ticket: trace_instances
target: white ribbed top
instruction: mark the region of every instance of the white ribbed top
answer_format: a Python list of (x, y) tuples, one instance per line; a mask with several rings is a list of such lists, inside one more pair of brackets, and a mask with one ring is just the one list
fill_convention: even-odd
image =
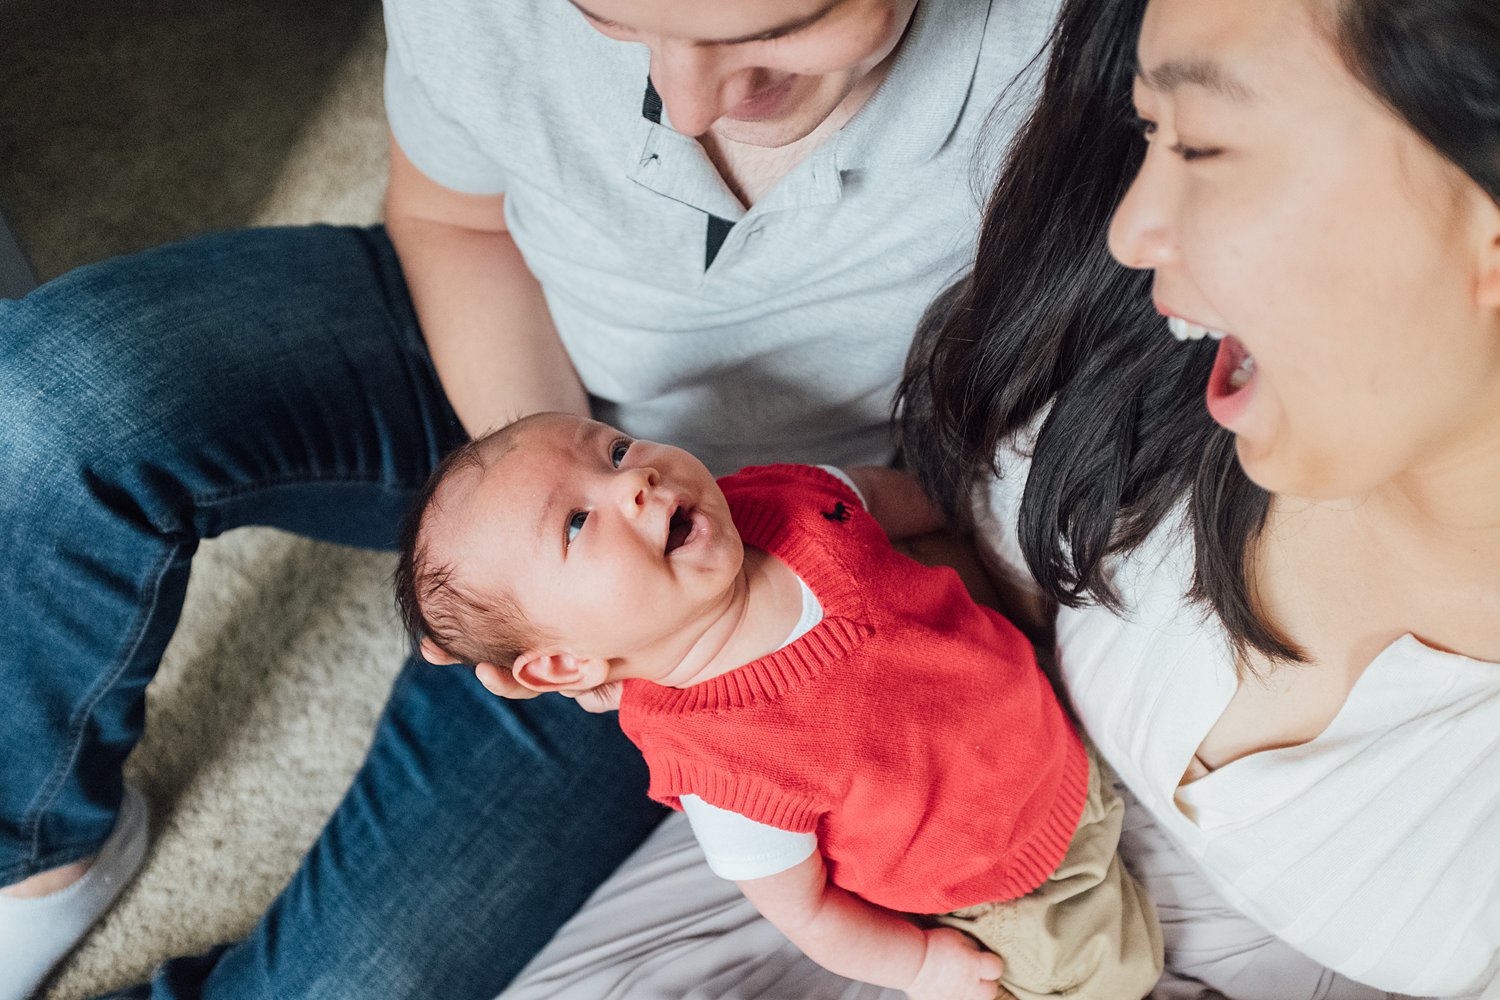
[[(1174, 524), (1159, 529), (1114, 575), (1131, 611), (1128, 621), (1097, 608), (1061, 611), (1058, 622), (1059, 665), (1088, 734), (1139, 800), (1227, 900), (1279, 937), (1331, 969), (1384, 990), (1436, 998), (1476, 995), (1500, 973), (1500, 665), (1434, 650), (1409, 635), (1397, 639), (1371, 663), (1326, 731), (1308, 744), (1252, 754), (1179, 788), (1192, 755), (1227, 706), (1238, 684), (1223, 628), (1184, 598), (1191, 579), (1191, 538)], [(1014, 527), (1028, 465), (1018, 457), (990, 492), (983, 520), (987, 555), (1011, 574), (1025, 575)]]

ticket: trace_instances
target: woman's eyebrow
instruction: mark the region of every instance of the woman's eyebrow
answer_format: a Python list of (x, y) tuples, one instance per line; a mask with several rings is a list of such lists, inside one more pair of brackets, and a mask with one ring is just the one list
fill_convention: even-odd
[[(734, 45), (766, 40), (791, 34), (804, 29), (822, 19), (838, 7), (844, 4), (848, 0), (827, 0), (822, 6), (810, 14), (787, 21), (755, 33), (731, 38), (695, 40), (695, 44), (703, 46), (718, 45)], [(624, 27), (620, 23), (593, 13), (575, 0), (568, 0), (571, 4), (589, 19), (605, 26)]]
[(1214, 61), (1206, 59), (1172, 59), (1148, 69), (1137, 69), (1136, 78), (1147, 87), (1155, 91), (1170, 93), (1184, 86), (1198, 86), (1220, 96), (1239, 102), (1248, 102), (1254, 100), (1256, 95), (1252, 90), (1230, 74)]

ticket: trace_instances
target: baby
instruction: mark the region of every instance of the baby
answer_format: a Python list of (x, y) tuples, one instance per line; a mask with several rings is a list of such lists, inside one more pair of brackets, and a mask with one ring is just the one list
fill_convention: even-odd
[(685, 812), (714, 872), (735, 882), (756, 908), (811, 958), (836, 973), (933, 1000), (1050, 996), (1128, 1000), (1148, 994), (1161, 971), (1162, 945), (1152, 906), (1115, 857), (1123, 808), (1058, 703), (1024, 636), (1000, 615), (973, 602), (952, 569), (925, 566), (895, 552), (888, 539), (935, 530), (942, 519), (911, 478), (887, 468), (754, 467), (716, 481), (703, 464), (682, 449), (630, 438), (603, 424), (567, 414), (530, 416), (458, 450), (439, 467), (403, 532), (397, 602), (430, 659), (472, 663), (485, 686), (499, 694), (560, 692), (603, 707), (617, 703), (621, 726), (646, 757), (652, 798)]

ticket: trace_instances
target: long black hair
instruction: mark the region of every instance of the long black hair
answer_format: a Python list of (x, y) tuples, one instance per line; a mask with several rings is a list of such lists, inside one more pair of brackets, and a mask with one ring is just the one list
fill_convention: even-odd
[[(1210, 420), (1201, 398), (1216, 353), (1213, 341), (1178, 344), (1150, 303), (1150, 273), (1128, 270), (1108, 256), (1107, 226), (1145, 154), (1131, 104), (1135, 46), (1147, 0), (1067, 0), (1056, 26), (1040, 99), (1008, 153), (983, 221), (973, 271), (941, 295), (923, 319), (897, 400), (902, 448), (908, 464), (952, 516), (967, 517), (973, 488), (989, 477), (1007, 475), (1005, 443), (1043, 414), (1019, 513), (1020, 547), (1038, 584), (1059, 603), (1075, 607), (1093, 601), (1119, 611), (1122, 603), (1108, 576), (1109, 560), (1134, 549), (1181, 504), (1194, 546), (1195, 570), (1190, 596), (1219, 618), (1239, 652), (1251, 647), (1274, 661), (1301, 661), (1301, 651), (1257, 610), (1249, 581), (1253, 544), (1267, 521), (1271, 496), (1247, 478), (1236, 457), (1233, 436)], [(1337, 21), (1338, 44), (1354, 73), (1431, 143), (1500, 199), (1500, 7), (1492, 0), (1349, 0)]]
[(1500, 204), (1500, 4), (1487, 0), (1346, 0), (1340, 9), (1335, 30), (1340, 53), (1352, 72), (1429, 144), (1464, 171)]

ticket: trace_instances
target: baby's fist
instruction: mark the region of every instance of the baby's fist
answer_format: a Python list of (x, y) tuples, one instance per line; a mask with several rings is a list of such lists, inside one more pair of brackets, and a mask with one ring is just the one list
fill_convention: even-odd
[(906, 991), (910, 1000), (993, 1000), (1001, 994), (998, 983), (1004, 964), (999, 957), (978, 947), (970, 938), (951, 928), (941, 927), (926, 931), (926, 952), (916, 978)]

